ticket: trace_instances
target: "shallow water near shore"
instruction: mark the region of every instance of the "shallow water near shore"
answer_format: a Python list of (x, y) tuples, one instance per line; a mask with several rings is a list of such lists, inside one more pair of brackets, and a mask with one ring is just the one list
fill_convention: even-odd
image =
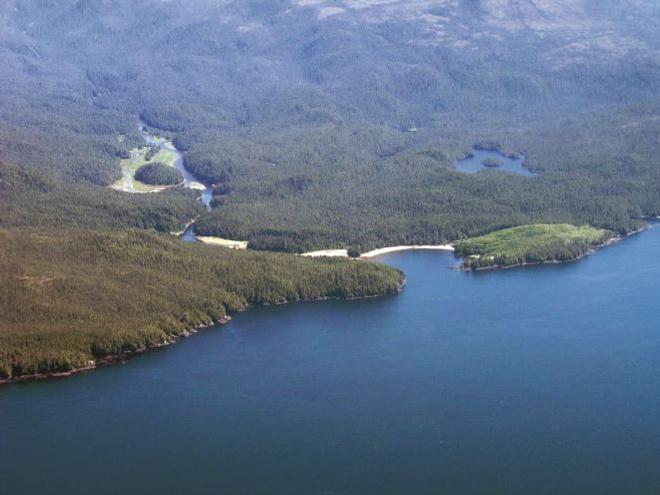
[(457, 262), (452, 253), (439, 251), (406, 251), (377, 258), (405, 270), (409, 283), (399, 296), (352, 302), (325, 302), (251, 309), (228, 324), (121, 364), (61, 380), (12, 385), (0, 389), (0, 493), (168, 493), (294, 494), (473, 493), (540, 494), (597, 493), (655, 494), (660, 492), (660, 304), (660, 228), (653, 228), (574, 263), (470, 274), (448, 268)]

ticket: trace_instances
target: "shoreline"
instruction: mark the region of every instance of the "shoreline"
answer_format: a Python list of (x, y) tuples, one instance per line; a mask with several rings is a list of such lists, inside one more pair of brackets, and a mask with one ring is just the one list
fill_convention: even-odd
[(299, 256), (306, 257), (314, 258), (321, 257), (335, 257), (348, 258), (348, 249), (328, 249), (326, 250), (320, 250), (303, 253), (299, 254)]
[[(369, 259), (386, 254), (403, 251), (412, 250), (431, 250), (454, 251), (454, 247), (450, 244), (443, 245), (402, 245), (385, 247), (376, 249), (364, 253), (353, 259)], [(341, 257), (348, 258), (348, 249), (328, 249), (326, 250), (322, 250), (312, 251), (300, 254), (300, 256), (307, 257)]]
[[(151, 351), (172, 345), (183, 339), (188, 338), (207, 328), (225, 324), (232, 320), (232, 316), (227, 315), (219, 320), (197, 326), (170, 336), (163, 342), (150, 345), (135, 351), (128, 351), (108, 355), (89, 361), (88, 365), (75, 368), (67, 371), (40, 373), (19, 376), (8, 379), (0, 379), (0, 387), (20, 383), (65, 378), (115, 364), (122, 363), (132, 358)], [(591, 248), (579, 257), (569, 260), (551, 260), (540, 262), (526, 262), (513, 265), (494, 265), (475, 269), (463, 266), (459, 268), (466, 272), (479, 272), (495, 270), (502, 270), (549, 264), (560, 264), (576, 262), (596, 252), (602, 248), (615, 244), (649, 229), (651, 225), (647, 223), (644, 227), (623, 235), (617, 235)], [(455, 252), (453, 246), (449, 245), (423, 245), (395, 246), (380, 248), (368, 252), (355, 259), (370, 259), (381, 255), (408, 250), (438, 250)], [(365, 296), (343, 297), (324, 296), (316, 298), (291, 301), (286, 300), (272, 304), (266, 304), (263, 306), (310, 302), (319, 302), (337, 300), (353, 301), (364, 299), (370, 299), (398, 294), (405, 288), (407, 281), (405, 277), (394, 294), (377, 294)], [(338, 249), (318, 251), (303, 254), (300, 256), (328, 256), (320, 253), (347, 251)], [(242, 312), (255, 305), (249, 305), (236, 312)]]
[(201, 330), (218, 325), (222, 325), (227, 323), (233, 318), (228, 315), (221, 319), (207, 324), (203, 324), (170, 336), (168, 339), (160, 343), (149, 345), (134, 351), (127, 351), (111, 354), (92, 360), (85, 366), (77, 367), (67, 371), (50, 372), (21, 375), (8, 379), (0, 379), (0, 386), (33, 381), (41, 381), (62, 378), (67, 378), (79, 374), (95, 370), (103, 367), (125, 362), (129, 359), (157, 349), (167, 347), (196, 334)]
[(450, 244), (445, 244), (443, 245), (404, 245), (385, 247), (377, 249), (361, 254), (360, 258), (369, 259), (386, 254), (403, 251), (414, 250), (430, 250), (449, 251), (454, 252), (454, 247)]
[[(100, 368), (126, 362), (130, 359), (152, 351), (173, 345), (184, 339), (194, 336), (199, 331), (226, 324), (232, 320), (232, 315), (226, 315), (225, 317), (207, 324), (203, 324), (170, 336), (163, 342), (150, 345), (135, 351), (127, 351), (108, 355), (89, 361), (87, 365), (74, 368), (67, 371), (62, 371), (21, 375), (7, 379), (0, 378), (0, 387), (9, 386), (13, 384), (66, 378), (80, 374), (93, 371)], [(405, 277), (395, 292), (360, 296), (347, 297), (327, 296), (292, 301), (286, 300), (272, 304), (252, 305), (248, 304), (245, 308), (240, 309), (235, 313), (240, 313), (249, 309), (254, 306), (276, 306), (295, 303), (320, 302), (338, 300), (349, 301), (366, 300), (399, 294), (404, 288), (407, 282)]]

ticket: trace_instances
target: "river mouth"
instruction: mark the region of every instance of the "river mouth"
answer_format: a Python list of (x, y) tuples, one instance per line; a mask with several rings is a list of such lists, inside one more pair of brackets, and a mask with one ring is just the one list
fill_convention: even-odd
[(536, 176), (537, 174), (524, 167), (525, 156), (506, 155), (498, 151), (479, 148), (473, 148), (471, 152), (464, 158), (456, 163), (456, 170), (463, 173), (474, 174), (486, 170), (494, 170), (504, 172), (512, 173), (523, 176), (530, 177)]

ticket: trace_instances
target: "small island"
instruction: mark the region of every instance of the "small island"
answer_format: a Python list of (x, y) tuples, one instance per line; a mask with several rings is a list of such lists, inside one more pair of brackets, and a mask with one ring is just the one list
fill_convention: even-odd
[(608, 230), (587, 226), (576, 226), (568, 224), (532, 224), (499, 230), (482, 236), (459, 241), (454, 244), (456, 254), (464, 256), (463, 268), (475, 270), (554, 262), (563, 262), (576, 260), (587, 254), (594, 248), (605, 243), (614, 237), (614, 233)]
[(502, 161), (495, 158), (486, 158), (482, 163), (483, 166), (489, 168), (495, 168), (500, 167), (504, 164), (503, 163)]
[(141, 166), (135, 173), (135, 179), (145, 184), (152, 185), (163, 185), (170, 186), (182, 184), (184, 180), (184, 178), (180, 171), (173, 167), (160, 162), (155, 162)]

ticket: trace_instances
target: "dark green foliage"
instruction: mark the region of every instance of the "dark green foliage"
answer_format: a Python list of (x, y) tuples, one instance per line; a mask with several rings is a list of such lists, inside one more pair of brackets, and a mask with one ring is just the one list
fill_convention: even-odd
[(213, 191), (213, 195), (216, 196), (229, 195), (232, 191), (232, 189), (229, 183), (220, 183), (219, 184), (215, 184), (212, 189)]
[(20, 168), (0, 163), (0, 228), (20, 227), (57, 228), (121, 228), (132, 227), (157, 230), (162, 232), (179, 231), (188, 221), (201, 213), (204, 209), (195, 199), (197, 193), (179, 188), (155, 194), (132, 194), (115, 191), (108, 188), (87, 184), (67, 184), (54, 177), (45, 175), (28, 168)]
[(183, 183), (183, 175), (176, 169), (159, 162), (142, 165), (135, 173), (135, 179), (143, 183), (151, 185), (175, 185)]
[(151, 146), (147, 151), (145, 154), (145, 161), (149, 161), (159, 152), (160, 148), (157, 146)]
[(185, 243), (176, 238), (143, 231), (93, 231), (37, 232), (0, 230), (0, 377), (5, 378), (27, 374), (66, 371), (107, 355), (136, 350), (168, 341), (193, 327), (221, 320), (230, 312), (240, 311), (250, 304), (271, 304), (310, 299), (359, 297), (397, 293), (402, 282), (402, 273), (388, 267), (360, 261), (303, 258), (290, 255), (242, 252), (216, 247)]
[(356, 258), (360, 257), (361, 253), (359, 249), (355, 247), (349, 247), (347, 250), (347, 255), (351, 258)]
[[(546, 162), (543, 169), (533, 160), (529, 163), (541, 173), (532, 178), (491, 171), (470, 175), (453, 171), (453, 160), (438, 161), (420, 153), (409, 152), (375, 162), (363, 161), (355, 163), (346, 158), (333, 159), (333, 168), (305, 168), (310, 180), (306, 189), (294, 192), (288, 187), (292, 167), (281, 166), (262, 175), (256, 171), (234, 180), (234, 189), (221, 208), (202, 216), (197, 225), (198, 232), (228, 238), (248, 240), (252, 249), (286, 250), (296, 252), (354, 245), (363, 251), (388, 245), (445, 243), (510, 226), (534, 223), (559, 223), (588, 224), (622, 233), (640, 228), (642, 217), (660, 211), (660, 170), (652, 157), (642, 158), (632, 153), (632, 148), (652, 150), (655, 146), (650, 135), (625, 144), (623, 138), (608, 134), (605, 127), (594, 126), (589, 136), (574, 137), (570, 148), (583, 165), (577, 168)], [(511, 147), (526, 149), (525, 155), (544, 156), (565, 153), (569, 145), (547, 141), (521, 141)], [(590, 149), (587, 144), (597, 138), (598, 133), (609, 142), (607, 149)], [(626, 150), (625, 157), (607, 157), (611, 146)], [(348, 142), (345, 148), (360, 153), (359, 143)], [(565, 134), (581, 135), (577, 128), (567, 128)]]

